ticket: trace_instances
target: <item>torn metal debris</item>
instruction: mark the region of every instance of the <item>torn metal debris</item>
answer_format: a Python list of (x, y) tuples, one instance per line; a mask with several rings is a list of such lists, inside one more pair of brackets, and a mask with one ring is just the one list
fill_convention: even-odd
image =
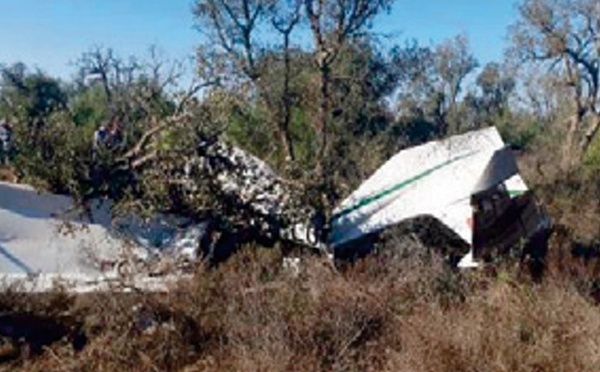
[[(540, 210), (520, 175), (513, 154), (504, 144), (497, 130), (492, 127), (447, 138), (400, 151), (387, 162), (336, 208), (330, 222), (330, 233), (326, 239), (319, 240), (308, 220), (314, 211), (299, 202), (292, 188), (264, 162), (238, 148), (218, 142), (200, 146), (199, 156), (189, 164), (188, 174), (198, 169), (211, 175), (218, 184), (221, 192), (234, 198), (260, 228), (279, 239), (290, 241), (307, 247), (328, 250), (335, 258), (348, 256), (360, 238), (381, 232), (388, 227), (416, 217), (428, 216), (440, 221), (472, 248), (460, 263), (461, 267), (475, 266), (475, 261), (524, 241), (528, 241), (548, 230), (549, 221)], [(113, 220), (108, 202), (96, 202), (89, 216), (73, 215), (74, 201), (68, 197), (38, 192), (29, 186), (0, 183), (0, 280), (7, 285), (22, 285), (26, 291), (45, 291), (58, 283), (73, 291), (91, 291), (118, 288), (135, 288), (143, 290), (168, 290), (169, 285), (185, 275), (176, 257), (185, 256), (188, 261), (196, 259), (204, 237), (210, 234), (210, 220), (197, 223), (174, 216), (158, 216), (152, 224), (137, 222), (134, 216), (124, 224)], [(175, 258), (171, 266), (156, 270), (149, 263), (170, 248)], [(227, 249), (228, 239), (222, 239), (221, 245), (211, 246), (213, 250)]]

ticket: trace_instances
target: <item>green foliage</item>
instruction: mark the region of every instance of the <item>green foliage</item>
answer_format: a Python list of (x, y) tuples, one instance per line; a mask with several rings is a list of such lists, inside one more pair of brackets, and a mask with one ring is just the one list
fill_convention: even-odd
[(297, 164), (298, 168), (303, 170), (310, 169), (314, 162), (314, 155), (316, 152), (316, 135), (312, 128), (312, 115), (304, 108), (298, 107), (292, 109), (292, 117), (290, 130), (294, 139)]
[(15, 166), (19, 171), (25, 181), (55, 192), (78, 195), (85, 192), (83, 181), (89, 177), (89, 169), (91, 162), (91, 141), (93, 128), (87, 127), (75, 126), (66, 112), (57, 112), (45, 118), (43, 126), (32, 129), (25, 125), (15, 125), (15, 140), (17, 153), (14, 162)]
[[(408, 43), (403, 47), (396, 47), (392, 52), (393, 61), (398, 69), (399, 79), (397, 96), (398, 115), (400, 123), (407, 123), (406, 127), (420, 139), (426, 138), (426, 134), (436, 137), (454, 134), (463, 130), (466, 124), (461, 109), (461, 94), (466, 85), (465, 81), (475, 70), (478, 65), (477, 61), (468, 49), (468, 40), (463, 36), (446, 39), (443, 43), (434, 47), (422, 46), (415, 41)], [(424, 131), (414, 127), (413, 123), (419, 123), (431, 128)]]
[(68, 107), (68, 95), (60, 82), (38, 71), (30, 73), (24, 65), (16, 64), (2, 70), (1, 93), (1, 103), (2, 111), (11, 122), (14, 132), (14, 166), (25, 181), (56, 192), (78, 194), (82, 192), (82, 180), (87, 177), (91, 156), (91, 142), (93, 127), (80, 127), (74, 126)]
[(253, 107), (249, 105), (244, 105), (244, 107), (239, 107), (232, 109), (227, 130), (227, 133), (237, 145), (248, 150), (256, 156), (265, 159), (272, 159), (274, 143), (272, 133), (274, 129), (268, 124), (267, 113), (260, 107)]
[(105, 94), (101, 86), (96, 85), (74, 93), (70, 103), (74, 121), (76, 125), (83, 126), (91, 126), (95, 128), (98, 127), (109, 119), (107, 110), (108, 104)]
[[(12, 164), (23, 181), (53, 192), (68, 194), (82, 201), (91, 197), (107, 196), (114, 200), (120, 200), (139, 191), (139, 187), (130, 167), (121, 157), (135, 144), (154, 122), (173, 112), (174, 106), (160, 86), (159, 69), (153, 69), (153, 80), (137, 65), (125, 66), (110, 52), (97, 50), (83, 59), (81, 70), (82, 77), (94, 68), (94, 63), (100, 61), (106, 73), (107, 79), (82, 79), (70, 85), (65, 85), (39, 71), (29, 72), (24, 65), (19, 64), (3, 69), (0, 94), (0, 111), (9, 121), (14, 131), (14, 156)], [(117, 130), (122, 140), (112, 147), (93, 147), (94, 133), (101, 125)], [(161, 151), (169, 151), (169, 140), (163, 140)]]
[(67, 97), (59, 81), (46, 75), (39, 71), (32, 73), (28, 71), (25, 65), (18, 63), (2, 69), (1, 77), (0, 90), (2, 97), (0, 104), (3, 113), (18, 120), (27, 122), (28, 125), (37, 125), (40, 120), (58, 110), (65, 108), (67, 100)]
[(596, 173), (596, 174), (600, 172), (600, 139), (597, 135), (591, 143), (589, 147), (584, 156), (583, 161), (583, 165), (585, 170), (589, 172)]
[(520, 149), (529, 149), (540, 135), (542, 135), (542, 127), (537, 123), (520, 124), (521, 125), (510, 122), (502, 122), (497, 126), (504, 141), (508, 144)]

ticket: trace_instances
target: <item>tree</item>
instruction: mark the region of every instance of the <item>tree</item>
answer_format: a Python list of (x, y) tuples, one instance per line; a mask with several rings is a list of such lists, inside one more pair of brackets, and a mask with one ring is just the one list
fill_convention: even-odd
[(50, 77), (39, 71), (31, 73), (24, 64), (20, 63), (1, 69), (0, 93), (2, 97), (1, 105), (6, 116), (14, 116), (16, 120), (26, 122), (33, 131), (37, 127), (42, 126), (45, 118), (49, 115), (56, 111), (66, 107), (67, 99), (66, 93), (58, 80)]
[(272, 0), (235, 0), (231, 1), (219, 0), (196, 0), (194, 8), (194, 14), (199, 23), (199, 30), (207, 35), (213, 46), (219, 48), (219, 52), (225, 54), (233, 63), (234, 71), (241, 71), (252, 80), (257, 79), (260, 75), (256, 63), (257, 58), (261, 51), (261, 46), (257, 45), (256, 35), (262, 22), (266, 19)]
[(398, 97), (398, 114), (400, 121), (405, 123), (410, 137), (418, 141), (428, 140), (432, 137), (447, 135), (461, 130), (461, 122), (459, 102), (466, 78), (475, 71), (478, 64), (476, 60), (469, 51), (467, 39), (459, 35), (433, 47), (420, 46), (414, 41), (401, 48), (396, 48), (394, 52), (394, 63), (398, 66), (400, 78)]
[[(263, 122), (266, 118), (273, 126), (275, 135), (286, 159), (304, 161), (311, 158), (304, 170), (311, 183), (332, 184), (325, 179), (333, 172), (332, 159), (335, 136), (344, 130), (334, 128), (334, 123), (343, 111), (338, 104), (337, 89), (350, 85), (358, 86), (361, 76), (336, 76), (336, 69), (343, 66), (337, 63), (341, 54), (350, 50), (362, 39), (368, 39), (368, 29), (375, 16), (389, 8), (393, 0), (379, 0), (375, 1), (353, 0), (334, 1), (324, 0), (239, 0), (232, 2), (217, 0), (197, 0), (195, 4), (195, 14), (201, 29), (218, 51), (209, 55), (210, 47), (200, 48), (201, 53), (203, 63), (209, 59), (223, 71), (229, 71), (230, 80), (220, 86), (234, 96), (245, 95), (248, 109), (244, 114), (251, 113), (249, 123)], [(306, 25), (312, 37), (312, 44), (307, 46), (299, 32), (301, 25)], [(312, 128), (304, 128), (298, 139), (298, 126), (308, 118), (312, 123)], [(314, 143), (306, 146), (306, 138), (311, 138)], [(273, 35), (279, 36), (279, 42), (273, 42)], [(311, 88), (311, 81), (318, 86), (318, 90)], [(311, 61), (312, 65), (306, 65), (306, 61)]]
[(463, 121), (467, 122), (469, 127), (474, 128), (493, 125), (500, 126), (504, 125), (506, 120), (510, 120), (511, 108), (509, 102), (515, 91), (516, 81), (512, 74), (506, 72), (506, 67), (494, 62), (489, 62), (484, 67), (475, 79), (475, 85), (466, 95), (463, 100), (460, 115)]
[(61, 82), (39, 71), (30, 72), (24, 64), (19, 63), (3, 69), (0, 94), (0, 109), (11, 123), (14, 130), (14, 144), (15, 154), (12, 160), (21, 177), (29, 182), (46, 187), (54, 191), (67, 192), (79, 173), (86, 158), (79, 133), (70, 125), (68, 108), (69, 104), (67, 90)]
[[(176, 118), (182, 115), (183, 105), (193, 97), (196, 92), (211, 81), (194, 84), (186, 91), (172, 88), (181, 75), (180, 64), (163, 59), (153, 47), (150, 52), (150, 57), (145, 59), (121, 59), (111, 49), (95, 48), (81, 56), (77, 77), (71, 83), (63, 83), (38, 71), (31, 72), (21, 63), (3, 69), (0, 87), (0, 113), (13, 124), (16, 153), (14, 158), (15, 166), (26, 180), (54, 192), (70, 194), (79, 199), (97, 196), (109, 196), (116, 200), (128, 192), (136, 189), (136, 171), (152, 162), (174, 139), (167, 129), (177, 127)], [(114, 126), (119, 143), (108, 150), (92, 148), (94, 132), (101, 125)]]
[[(478, 62), (468, 50), (468, 41), (465, 36), (459, 35), (440, 44), (436, 49), (436, 53), (437, 69), (440, 79), (438, 91), (434, 99), (436, 100), (435, 111), (435, 116), (439, 127), (444, 128), (443, 133), (458, 132), (460, 128), (460, 118), (457, 117), (458, 111), (457, 101), (461, 92), (465, 78), (475, 70), (478, 66)], [(450, 118), (447, 116), (454, 116)]]
[[(287, 160), (291, 161), (295, 158), (293, 141), (290, 131), (292, 105), (290, 87), (292, 69), (290, 56), (292, 45), (291, 36), (300, 21), (300, 0), (238, 0), (234, 1), (210, 0), (198, 0), (195, 4), (194, 13), (198, 21), (200, 30), (205, 34), (212, 45), (200, 51), (203, 61), (218, 66), (217, 70), (234, 90), (249, 91), (249, 97), (257, 91), (270, 116), (269, 121), (273, 123), (279, 142)], [(274, 90), (280, 93), (277, 97), (272, 92), (273, 87), (265, 87), (265, 79), (272, 83), (273, 79), (267, 79), (271, 63), (279, 63), (279, 59), (283, 62), (281, 87)], [(260, 38), (260, 31), (272, 33), (281, 37), (281, 44), (270, 45), (267, 41)], [(208, 52), (206, 49), (214, 49), (216, 45), (216, 51)]]
[(284, 0), (275, 3), (271, 8), (271, 21), (273, 26), (281, 36), (283, 40), (282, 44), (283, 64), (283, 73), (282, 92), (280, 98), (278, 114), (279, 134), (284, 149), (286, 154), (286, 160), (291, 161), (295, 161), (295, 155), (293, 141), (290, 128), (292, 117), (292, 91), (291, 87), (292, 77), (291, 34), (299, 23), (301, 19), (301, 0)]
[[(178, 61), (167, 61), (161, 58), (158, 51), (155, 47), (150, 47), (148, 56), (144, 61), (132, 56), (127, 59), (120, 57), (110, 48), (93, 47), (90, 51), (83, 53), (77, 63), (79, 71), (74, 94), (76, 96), (92, 91), (95, 98), (96, 103), (102, 103), (104, 109), (108, 114), (108, 120), (117, 115), (127, 114), (127, 119), (135, 120), (135, 117), (145, 116), (152, 112), (167, 114), (173, 110), (173, 106), (165, 96), (166, 90), (174, 86), (176, 81), (181, 77), (183, 68)], [(98, 95), (99, 88), (103, 91), (103, 96)]]
[(481, 92), (481, 108), (486, 114), (491, 115), (505, 111), (508, 109), (510, 95), (515, 88), (516, 83), (513, 77), (506, 73), (498, 63), (492, 62), (487, 64), (476, 78), (476, 84), (479, 88)]
[(567, 98), (571, 103), (571, 111), (566, 128), (565, 159), (568, 164), (585, 153), (600, 128), (600, 21), (600, 3), (595, 0), (526, 0), (519, 6), (519, 20), (512, 26), (512, 54), (520, 61), (529, 65), (544, 66), (549, 73), (560, 76), (559, 84), (567, 86), (570, 94)]
[(331, 72), (332, 66), (342, 49), (354, 38), (362, 35), (373, 19), (383, 10), (389, 10), (393, 0), (304, 0), (304, 8), (313, 38), (315, 63), (319, 72), (319, 106), (317, 119), (315, 123), (316, 130), (320, 135), (318, 158), (324, 158), (329, 151), (330, 143), (329, 135), (331, 130), (329, 124), (331, 112), (330, 101)]

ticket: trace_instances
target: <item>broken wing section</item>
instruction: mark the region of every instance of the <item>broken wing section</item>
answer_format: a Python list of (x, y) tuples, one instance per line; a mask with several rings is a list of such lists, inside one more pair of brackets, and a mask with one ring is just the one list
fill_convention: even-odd
[(333, 248), (407, 219), (420, 215), (433, 215), (455, 231), (469, 244), (472, 240), (470, 230), (470, 197), (496, 151), (504, 147), (502, 140), (496, 129), (492, 127), (448, 138), (444, 140), (431, 142), (399, 152), (386, 163), (371, 177), (366, 181), (337, 208), (332, 217), (330, 243)]

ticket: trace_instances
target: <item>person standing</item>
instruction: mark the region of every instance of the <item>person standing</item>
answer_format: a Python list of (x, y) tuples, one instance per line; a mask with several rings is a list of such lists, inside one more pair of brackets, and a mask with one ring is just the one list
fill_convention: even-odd
[(0, 123), (0, 165), (7, 165), (9, 160), (10, 155), (12, 150), (12, 142), (13, 140), (12, 135), (13, 135), (11, 126), (9, 125), (7, 121), (3, 120)]
[(106, 127), (102, 125), (94, 132), (93, 145), (94, 150), (98, 150), (101, 146), (104, 146), (107, 140), (108, 134)]

